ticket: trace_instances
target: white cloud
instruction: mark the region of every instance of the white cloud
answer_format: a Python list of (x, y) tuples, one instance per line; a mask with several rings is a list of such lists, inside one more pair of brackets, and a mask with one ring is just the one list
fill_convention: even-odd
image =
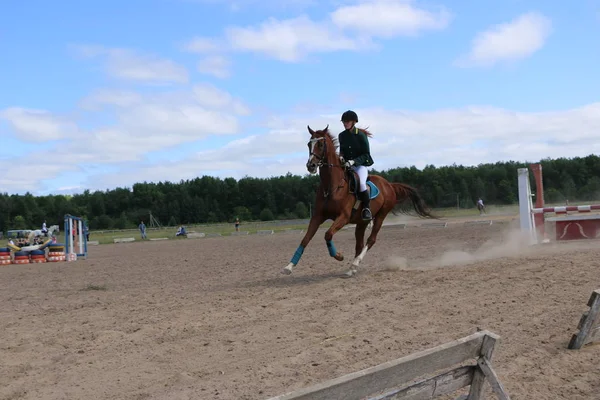
[(112, 105), (120, 107), (128, 107), (141, 102), (142, 97), (139, 93), (132, 91), (116, 89), (101, 89), (96, 91), (84, 98), (80, 103), (81, 107), (88, 110), (98, 110), (104, 105)]
[(226, 58), (222, 56), (218, 55), (213, 55), (203, 58), (198, 64), (198, 71), (204, 74), (211, 75), (218, 78), (224, 79), (230, 77), (230, 61)]
[(544, 45), (551, 32), (552, 26), (551, 20), (542, 14), (535, 12), (531, 12), (519, 16), (507, 23), (497, 25), (477, 34), (473, 40), (470, 52), (456, 61), (456, 65), (463, 67), (484, 66), (488, 67), (502, 61), (514, 61), (526, 58), (541, 49)]
[[(537, 161), (546, 157), (574, 157), (600, 152), (600, 145), (595, 139), (600, 128), (600, 103), (564, 111), (531, 113), (514, 111), (491, 107), (472, 107), (421, 112), (372, 108), (357, 111), (361, 119), (375, 135), (371, 140), (372, 154), (375, 160), (374, 168), (380, 170), (401, 166), (450, 165), (454, 163), (468, 165), (504, 160)], [(260, 177), (280, 175), (290, 172), (302, 175), (306, 174), (305, 162), (308, 156), (307, 143), (309, 136), (305, 125), (310, 124), (313, 129), (323, 129), (329, 122), (331, 131), (336, 135), (342, 128), (337, 114), (302, 119), (279, 117), (270, 119), (264, 133), (232, 141), (221, 148), (199, 152), (182, 160), (169, 163), (149, 163), (143, 167), (122, 173), (94, 177), (104, 187), (128, 185), (141, 180), (169, 180), (174, 181), (204, 175), (241, 178), (246, 175)]]
[(321, 23), (315, 22), (306, 16), (301, 16), (296, 18), (284, 20), (279, 20), (272, 18), (264, 22), (257, 27), (231, 27), (226, 30), (226, 36), (233, 50), (261, 53), (281, 61), (294, 62), (299, 60), (311, 53), (329, 52), (341, 50), (357, 50), (368, 47), (369, 42), (363, 39), (351, 38), (336, 29), (326, 22)]
[(249, 115), (250, 111), (248, 107), (241, 99), (233, 97), (231, 94), (212, 85), (208, 84), (199, 84), (194, 86), (193, 92), (198, 103), (205, 106), (216, 109), (227, 109), (238, 115)]
[[(144, 94), (120, 90), (98, 90), (82, 101), (82, 106), (91, 111), (91, 119), (105, 121), (108, 115), (115, 121), (111, 125), (82, 129), (73, 122), (43, 110), (27, 110), (16, 108), (3, 110), (0, 115), (11, 123), (18, 139), (25, 141), (38, 141), (70, 138), (59, 145), (42, 146), (34, 152), (26, 155), (0, 159), (0, 168), (4, 172), (0, 181), (0, 187), (10, 192), (21, 192), (28, 190), (40, 193), (45, 190), (44, 181), (58, 178), (64, 173), (91, 167), (111, 165), (120, 169), (120, 174), (129, 169), (132, 162), (143, 162), (149, 159), (152, 152), (169, 150), (174, 147), (198, 142), (209, 137), (233, 135), (240, 133), (241, 125), (240, 118), (250, 115), (250, 109), (239, 99), (227, 92), (207, 84), (200, 84), (188, 90), (172, 91)], [(80, 185), (86, 182), (73, 182), (73, 185)], [(85, 186), (97, 187), (93, 182)], [(104, 105), (113, 106), (103, 109)]]
[[(365, 51), (377, 48), (378, 44), (373, 41), (377, 38), (388, 39), (399, 36), (414, 36), (425, 31), (446, 29), (451, 19), (451, 13), (443, 7), (437, 7), (434, 11), (417, 6), (415, 0), (369, 0), (353, 5), (343, 5), (332, 12), (323, 20), (314, 20), (305, 14), (294, 18), (284, 19), (270, 18), (258, 25), (242, 26), (231, 26), (226, 28), (222, 39), (195, 37), (181, 46), (183, 50), (196, 53), (211, 54), (230, 51), (247, 52), (261, 54), (267, 57), (287, 62), (297, 62), (305, 59), (311, 54), (326, 53), (340, 51)], [(210, 73), (218, 77), (224, 77), (225, 73), (221, 72), (222, 58), (207, 58), (202, 61), (199, 67), (201, 72)]]
[(221, 51), (224, 45), (218, 39), (202, 37), (195, 37), (190, 40), (182, 45), (181, 48), (187, 52), (204, 54), (205, 53), (211, 53)]
[(340, 7), (331, 14), (331, 18), (334, 24), (343, 29), (355, 30), (365, 35), (387, 38), (403, 35), (413, 36), (423, 31), (430, 30), (440, 30), (446, 28), (450, 22), (451, 18), (450, 12), (441, 6), (435, 11), (429, 11), (415, 6), (413, 0), (372, 0), (354, 5)]
[(17, 107), (12, 107), (0, 111), (0, 119), (4, 119), (10, 123), (14, 130), (17, 138), (23, 141), (40, 142), (59, 140), (75, 136), (78, 131), (77, 126), (72, 122), (65, 118), (57, 116), (45, 110), (28, 109)]
[(86, 57), (105, 57), (105, 71), (111, 76), (119, 79), (158, 84), (171, 83), (186, 83), (190, 80), (186, 68), (170, 60), (161, 58), (152, 54), (146, 54), (127, 49), (115, 48), (108, 48), (100, 46), (80, 46), (76, 48), (80, 54)]

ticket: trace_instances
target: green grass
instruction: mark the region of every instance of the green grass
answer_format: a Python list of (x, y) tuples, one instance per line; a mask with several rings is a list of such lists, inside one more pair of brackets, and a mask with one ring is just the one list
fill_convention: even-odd
[[(250, 234), (254, 234), (259, 230), (273, 230), (277, 232), (293, 229), (307, 229), (307, 223), (289, 224), (285, 224), (284, 221), (279, 221), (261, 222), (257, 221), (255, 222), (243, 222), (240, 227), (240, 231), (249, 231)], [(106, 232), (90, 231), (90, 241), (97, 241), (101, 244), (113, 243), (113, 239), (120, 238), (134, 237), (138, 241), (142, 240), (139, 230), (135, 229)], [(224, 236), (228, 236), (235, 231), (234, 223), (216, 223), (214, 224), (192, 225), (186, 225), (187, 232), (218, 233)], [(465, 209), (447, 208), (439, 208), (433, 210), (435, 214), (441, 218), (457, 218), (480, 217), (476, 208)], [(517, 203), (512, 205), (493, 205), (487, 206), (486, 210), (487, 216), (502, 215), (518, 215), (519, 211)], [(155, 238), (183, 239), (185, 238), (176, 238), (177, 227), (167, 227), (159, 229), (147, 229), (147, 235), (148, 239)], [(590, 204), (588, 202), (571, 202), (570, 205)], [(328, 228), (332, 221), (327, 221), (320, 228)], [(561, 206), (565, 204), (547, 204), (546, 207)]]
[[(286, 224), (282, 221), (258, 222), (243, 222), (240, 226), (240, 231), (247, 231), (251, 234), (255, 234), (258, 230), (273, 230), (277, 232), (293, 229), (307, 229), (308, 223)], [(90, 241), (97, 241), (101, 244), (113, 243), (113, 239), (120, 238), (134, 237), (138, 242), (142, 239), (138, 229), (130, 229), (129, 230), (113, 231), (101, 232), (103, 231), (90, 231)], [(215, 224), (191, 225), (186, 225), (187, 232), (217, 233), (227, 237), (236, 231), (233, 223), (217, 223)], [(475, 209), (464, 209), (446, 208), (433, 210), (439, 217), (444, 218), (477, 217), (479, 212)], [(178, 227), (167, 227), (159, 229), (147, 229), (147, 235), (148, 239), (159, 238), (180, 239), (175, 236)], [(491, 206), (487, 208), (488, 215), (504, 213), (518, 213), (518, 205), (511, 206)], [(327, 228), (331, 225), (332, 221), (326, 221), (320, 228)]]
[[(279, 221), (262, 223), (258, 222), (257, 223), (249, 222), (240, 225), (240, 231), (248, 231), (253, 234), (260, 230), (273, 230), (276, 232), (292, 229), (306, 229), (307, 224), (300, 224), (284, 225)], [(134, 237), (137, 241), (141, 240), (141, 235), (139, 230), (122, 230), (124, 231), (101, 232), (90, 231), (90, 241), (97, 241), (101, 244), (113, 243), (113, 239), (120, 238)], [(224, 236), (228, 236), (235, 232), (235, 228), (233, 224), (213, 224), (209, 225), (190, 226), (186, 225), (187, 232), (218, 233)], [(146, 234), (148, 239), (158, 238), (181, 239), (186, 238), (175, 236), (178, 227), (167, 227), (160, 229), (147, 229)]]
[[(444, 218), (456, 218), (477, 216), (480, 214), (476, 208), (467, 209), (445, 208), (434, 209), (434, 212), (437, 215)], [(517, 205), (496, 206), (495, 204), (490, 206), (486, 206), (486, 214), (490, 216), (495, 215), (514, 214), (518, 214), (519, 210)]]

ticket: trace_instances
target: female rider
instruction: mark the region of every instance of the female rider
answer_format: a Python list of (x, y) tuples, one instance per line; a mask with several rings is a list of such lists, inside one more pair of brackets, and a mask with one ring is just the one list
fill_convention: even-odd
[(342, 161), (347, 168), (351, 168), (357, 173), (359, 180), (359, 192), (357, 197), (363, 204), (362, 219), (367, 221), (372, 219), (372, 215), (370, 209), (370, 200), (366, 182), (368, 174), (367, 167), (373, 165), (374, 162), (370, 154), (370, 148), (368, 138), (373, 135), (365, 129), (355, 127), (358, 120), (356, 112), (349, 110), (342, 114), (341, 120), (344, 126), (345, 130), (338, 135), (340, 150)]

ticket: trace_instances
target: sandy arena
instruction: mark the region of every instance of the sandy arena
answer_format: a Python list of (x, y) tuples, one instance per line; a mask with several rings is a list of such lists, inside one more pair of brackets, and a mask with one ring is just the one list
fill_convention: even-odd
[(487, 329), (502, 336), (494, 358), (495, 369), (513, 399), (600, 399), (600, 345), (589, 345), (581, 350), (566, 349), (592, 291), (600, 288), (599, 245), (597, 241), (554, 244), (525, 249), (517, 235), (508, 234), (512, 226), (500, 223), (489, 226), (466, 226), (451, 223), (444, 229), (384, 227), (373, 250), (367, 254), (357, 278), (347, 280), (336, 277), (347, 269), (354, 253), (354, 231), (341, 231), (334, 240), (347, 259), (341, 263), (329, 258), (321, 230), (307, 249), (293, 276), (280, 275), (302, 237), (298, 234), (194, 239), (122, 244), (91, 247), (88, 260), (69, 263), (14, 265), (0, 268), (0, 399), (211, 399), (260, 400), (422, 350), (474, 333), (478, 328)]

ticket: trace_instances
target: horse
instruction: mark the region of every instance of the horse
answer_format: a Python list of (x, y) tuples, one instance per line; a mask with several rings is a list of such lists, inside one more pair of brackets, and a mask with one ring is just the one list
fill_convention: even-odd
[(41, 229), (33, 230), (29, 233), (28, 237), (28, 241), (31, 246), (35, 243), (32, 241), (38, 237), (43, 236), (48, 237), (52, 237), (54, 234), (54, 232), (59, 232), (60, 230), (58, 225), (53, 225), (48, 228), (48, 233), (44, 234)]
[[(320, 183), (317, 189), (314, 211), (305, 234), (288, 265), (281, 270), (282, 274), (290, 275), (298, 263), (304, 251), (322, 223), (329, 219), (334, 221), (325, 234), (325, 240), (330, 256), (339, 261), (343, 261), (344, 257), (336, 248), (332, 240), (334, 235), (347, 224), (356, 224), (355, 233), (355, 255), (351, 267), (342, 277), (349, 278), (357, 274), (359, 265), (363, 260), (367, 252), (375, 245), (378, 234), (387, 215), (392, 212), (396, 215), (395, 209), (408, 201), (419, 217), (438, 219), (429, 209), (420, 194), (414, 187), (401, 183), (393, 183), (378, 175), (368, 175), (367, 186), (369, 191), (372, 220), (366, 221), (361, 218), (360, 202), (357, 197), (359, 186), (358, 177), (354, 171), (345, 168), (337, 152), (339, 146), (338, 141), (329, 130), (329, 125), (322, 130), (315, 131), (308, 125), (308, 131), (311, 135), (308, 145), (309, 156), (306, 167), (310, 174), (316, 174), (318, 169), (320, 177)], [(371, 233), (364, 246), (365, 231), (372, 222)], [(406, 213), (408, 209), (400, 206), (401, 212)]]
[(486, 213), (485, 206), (484, 204), (478, 202), (477, 205), (477, 209), (479, 210), (479, 214), (481, 215)]

